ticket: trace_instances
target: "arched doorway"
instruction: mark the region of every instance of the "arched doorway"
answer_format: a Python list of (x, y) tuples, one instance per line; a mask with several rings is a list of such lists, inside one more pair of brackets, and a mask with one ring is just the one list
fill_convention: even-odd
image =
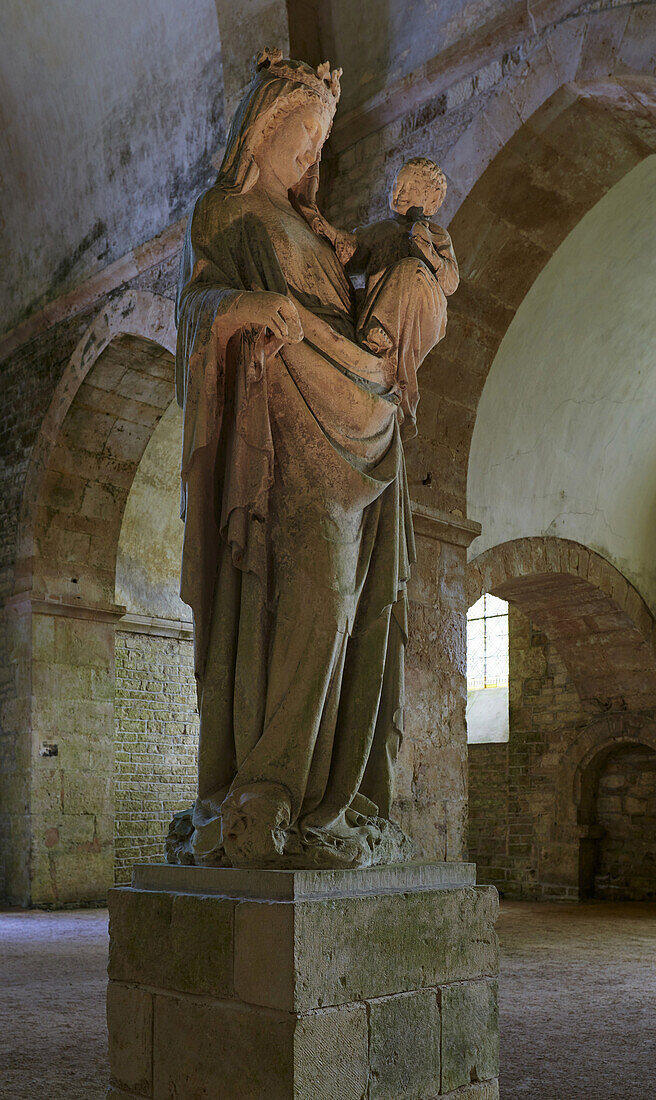
[(468, 601), (471, 606), (483, 590), (509, 601), (509, 675), (510, 731), (507, 743), (469, 745), (470, 824), (470, 854), (479, 864), (479, 873), (510, 897), (576, 899), (591, 888), (585, 885), (594, 877), (600, 832), (592, 805), (590, 781), (581, 786), (584, 767), (603, 747), (616, 748), (643, 726), (656, 697), (656, 658), (651, 641), (654, 621), (638, 594), (610, 564), (578, 544), (557, 539), (519, 539), (487, 551), (468, 566)]
[(656, 901), (656, 750), (651, 746), (635, 740), (604, 747), (590, 760), (581, 776), (580, 824), (582, 828), (580, 859), (580, 889), (582, 897), (615, 900)]

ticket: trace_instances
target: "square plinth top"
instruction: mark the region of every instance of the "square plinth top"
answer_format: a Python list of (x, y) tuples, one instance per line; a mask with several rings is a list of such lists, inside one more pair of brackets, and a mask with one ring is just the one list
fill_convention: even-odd
[(217, 896), (227, 898), (290, 902), (328, 898), (424, 891), (456, 886), (476, 885), (476, 864), (461, 862), (410, 862), (348, 870), (293, 870), (222, 868), (160, 864), (138, 864), (133, 867), (132, 889)]

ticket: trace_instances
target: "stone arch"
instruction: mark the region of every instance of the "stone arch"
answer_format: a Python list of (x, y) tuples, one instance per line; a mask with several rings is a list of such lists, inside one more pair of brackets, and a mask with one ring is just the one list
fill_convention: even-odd
[(656, 698), (656, 623), (641, 596), (616, 568), (592, 550), (570, 540), (534, 537), (514, 540), (492, 548), (470, 562), (467, 572), (467, 597), (470, 605), (485, 591), (510, 601), (537, 623), (558, 649), (571, 674), (584, 706), (594, 710), (601, 708), (627, 708), (638, 711), (654, 705)]
[[(77, 552), (72, 538), (60, 557), (54, 544), (62, 545), (61, 531), (92, 536), (95, 520), (102, 525), (104, 542), (108, 548), (108, 525), (117, 542), (123, 506), (136, 468), (151, 433), (173, 396), (173, 358), (176, 342), (173, 301), (154, 294), (131, 290), (110, 301), (100, 312), (80, 340), (65, 369), (43, 421), (26, 476), (19, 527), (15, 588), (19, 592), (37, 590), (46, 595), (113, 601), (113, 579), (93, 575), (94, 554), (84, 538), (79, 539)], [(64, 562), (79, 567), (80, 577), (67, 578), (62, 589), (60, 569)], [(96, 503), (88, 499), (85, 517), (85, 480)], [(117, 482), (115, 496), (109, 491), (110, 483)]]
[(555, 816), (555, 835), (561, 843), (575, 843), (577, 847), (579, 897), (593, 897), (595, 868), (597, 863), (599, 843), (604, 833), (597, 820), (597, 794), (601, 775), (610, 758), (623, 749), (647, 749), (656, 754), (656, 723), (651, 716), (629, 712), (614, 712), (594, 720), (583, 728), (564, 754), (559, 764), (556, 787)]
[(134, 475), (154, 428), (173, 399), (175, 331), (172, 302), (154, 294), (130, 291), (108, 302), (86, 331), (65, 369), (38, 436), (28, 470), (18, 540), (15, 594), (9, 602), (9, 642), (15, 689), (11, 712), (18, 733), (25, 809), (18, 822), (23, 838), (9, 869), (10, 896), (19, 903), (55, 905), (103, 901), (114, 880), (114, 769), (115, 627), (124, 610), (115, 604), (115, 563), (123, 513)]
[[(526, 293), (572, 228), (617, 181), (656, 149), (656, 82), (652, 76), (617, 74), (610, 79), (602, 66), (577, 73), (577, 81), (563, 84), (556, 70), (539, 78), (529, 70), (523, 89), (513, 85), (493, 98), (450, 152), (446, 172), (455, 179), (460, 192), (451, 200), (459, 205), (448, 226), (457, 247), (462, 284), (449, 303), (448, 334), (423, 367), (418, 440), (408, 449), (413, 493), (429, 500), (420, 482), (434, 486), (430, 503), (447, 510), (465, 510), (468, 456), (480, 396), (500, 343)], [(468, 156), (473, 167), (465, 173)]]
[(603, 756), (617, 747), (626, 744), (640, 744), (656, 750), (656, 722), (653, 717), (629, 711), (618, 711), (595, 718), (581, 730), (563, 755), (559, 764), (556, 793), (556, 825), (559, 830), (579, 825), (585, 826), (590, 825), (589, 785), (593, 772), (591, 768), (602, 760)]

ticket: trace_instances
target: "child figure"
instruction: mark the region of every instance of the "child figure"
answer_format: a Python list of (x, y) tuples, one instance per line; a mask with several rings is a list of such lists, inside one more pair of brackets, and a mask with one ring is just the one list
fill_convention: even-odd
[(400, 392), (402, 414), (408, 422), (403, 434), (413, 434), (418, 393), (416, 372), (426, 353), (444, 336), (446, 328), (446, 297), (456, 291), (459, 281), (458, 267), (449, 234), (431, 219), (443, 203), (446, 193), (446, 179), (440, 168), (428, 158), (419, 157), (406, 161), (397, 174), (390, 198), (391, 218), (355, 230), (356, 250), (346, 267), (349, 274), (365, 274), (365, 293), (356, 328), (358, 342), (366, 349), (388, 360)]
[(359, 340), (378, 354), (390, 346), (390, 338), (386, 336), (385, 318), (376, 309), (377, 293), (390, 270), (399, 260), (413, 257), (423, 261), (427, 269), (426, 274), (433, 276), (444, 295), (452, 295), (459, 283), (458, 267), (450, 237), (446, 230), (430, 220), (442, 204), (446, 195), (446, 178), (437, 164), (427, 158), (417, 157), (406, 162), (397, 173), (390, 197), (390, 207), (394, 217), (355, 230), (356, 250), (346, 269), (353, 274), (362, 273), (366, 275), (365, 297), (357, 325)]

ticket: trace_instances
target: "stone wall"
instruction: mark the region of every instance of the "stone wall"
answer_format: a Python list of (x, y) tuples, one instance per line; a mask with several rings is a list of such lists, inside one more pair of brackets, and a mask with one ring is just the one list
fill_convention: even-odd
[(577, 896), (576, 886), (567, 880), (553, 836), (559, 756), (585, 718), (577, 693), (556, 648), (524, 615), (509, 605), (509, 676), (510, 738), (506, 744), (474, 744), (469, 746), (469, 857), (477, 863), (479, 882), (493, 882), (504, 896), (518, 898), (565, 898)]
[[(589, 896), (643, 900), (656, 899), (656, 751), (640, 743), (640, 719), (630, 732), (622, 731), (622, 715), (615, 715), (616, 730), (600, 719), (590, 721), (589, 709), (583, 706), (562, 658), (545, 634), (511, 604), (509, 609), (510, 685), (510, 740), (503, 744), (474, 744), (469, 746), (469, 857), (477, 863), (479, 881), (493, 883), (506, 898), (567, 899)], [(649, 714), (641, 715), (648, 725)]]
[(198, 722), (193, 664), (193, 643), (188, 640), (117, 631), (116, 637), (115, 846), (115, 880), (117, 884), (129, 883), (134, 862), (160, 862), (165, 858), (164, 841), (172, 815), (195, 799)]
[(599, 779), (596, 803), (596, 822), (602, 833), (598, 842), (594, 881), (594, 896), (609, 900), (625, 900), (656, 901), (656, 752), (646, 746), (627, 745), (609, 754)]

